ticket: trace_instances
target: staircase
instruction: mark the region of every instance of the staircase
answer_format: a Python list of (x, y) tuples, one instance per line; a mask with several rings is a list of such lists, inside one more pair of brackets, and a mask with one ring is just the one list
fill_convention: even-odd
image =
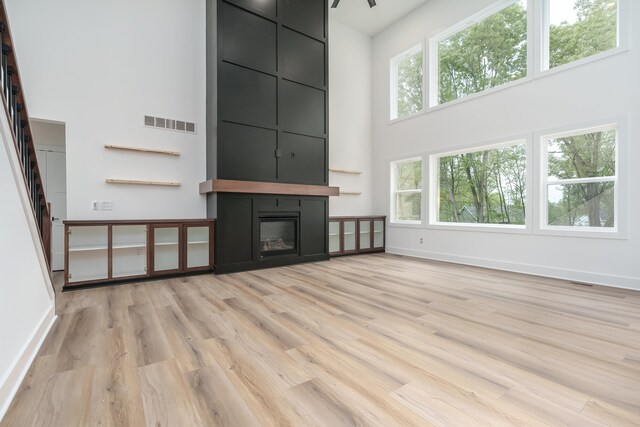
[(50, 207), (46, 200), (42, 178), (38, 166), (35, 147), (30, 126), (28, 113), (18, 67), (17, 61), (7, 17), (7, 12), (4, 2), (0, 0), (0, 34), (2, 50), (0, 65), (0, 83), (2, 103), (11, 128), (11, 134), (16, 152), (21, 166), (27, 190), (28, 190), (32, 208), (47, 263), (51, 265), (51, 225)]

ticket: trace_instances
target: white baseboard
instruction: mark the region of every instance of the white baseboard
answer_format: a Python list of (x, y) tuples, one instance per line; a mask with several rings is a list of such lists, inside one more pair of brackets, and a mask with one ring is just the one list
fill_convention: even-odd
[(0, 384), (0, 421), (2, 420), (21, 384), (38, 352), (55, 321), (57, 317), (55, 314), (55, 308), (53, 304), (43, 317), (39, 325), (34, 331), (15, 362), (13, 366)]
[(640, 291), (640, 278), (636, 278), (624, 276), (601, 274), (597, 273), (548, 267), (531, 264), (518, 263), (481, 258), (455, 255), (435, 252), (421, 251), (411, 249), (394, 247), (387, 247), (385, 252), (394, 254), (410, 256), (420, 258), (494, 269), (554, 278), (566, 280), (599, 285)]

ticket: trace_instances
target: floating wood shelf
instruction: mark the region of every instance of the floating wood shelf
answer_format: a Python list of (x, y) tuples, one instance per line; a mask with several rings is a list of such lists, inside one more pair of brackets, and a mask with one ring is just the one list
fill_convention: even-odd
[(329, 169), (329, 172), (344, 174), (361, 175), (362, 173), (363, 172), (357, 171), (348, 170), (340, 169)]
[(106, 179), (105, 182), (111, 184), (135, 185), (159, 186), (177, 187), (181, 186), (181, 182), (170, 182), (148, 181), (136, 180), (114, 179)]
[(288, 184), (280, 183), (245, 181), (213, 179), (200, 183), (200, 194), (215, 193), (215, 192), (261, 194), (290, 195), (325, 196), (335, 196), (339, 195), (339, 187), (333, 187), (317, 185)]
[(153, 154), (157, 154), (175, 156), (180, 156), (181, 154), (180, 152), (176, 151), (165, 150), (153, 149), (134, 147), (106, 144), (104, 148), (111, 149), (122, 150)]
[(338, 194), (343, 195), (350, 195), (357, 196), (363, 194), (360, 192), (356, 192), (342, 191)]

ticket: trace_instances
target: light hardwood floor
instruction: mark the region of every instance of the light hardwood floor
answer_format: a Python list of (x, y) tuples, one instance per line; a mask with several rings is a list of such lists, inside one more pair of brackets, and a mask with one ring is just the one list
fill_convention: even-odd
[(62, 293), (57, 295), (58, 318), (1, 425), (6, 426), (327, 426), (401, 426), (421, 425), (464, 426), (536, 425), (611, 426), (640, 425), (640, 293), (599, 287), (587, 287), (556, 280), (380, 254), (342, 258), (326, 262), (221, 276), (200, 276)]

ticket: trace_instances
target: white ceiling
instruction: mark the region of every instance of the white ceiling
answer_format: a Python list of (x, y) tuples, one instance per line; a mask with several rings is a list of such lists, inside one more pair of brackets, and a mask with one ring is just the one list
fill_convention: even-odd
[[(417, 7), (429, 0), (377, 0), (377, 6), (370, 8), (368, 4), (367, 0), (342, 0), (336, 9), (330, 9), (330, 17), (331, 17), (356, 30), (372, 37)], [(329, 0), (329, 6), (333, 1)]]

